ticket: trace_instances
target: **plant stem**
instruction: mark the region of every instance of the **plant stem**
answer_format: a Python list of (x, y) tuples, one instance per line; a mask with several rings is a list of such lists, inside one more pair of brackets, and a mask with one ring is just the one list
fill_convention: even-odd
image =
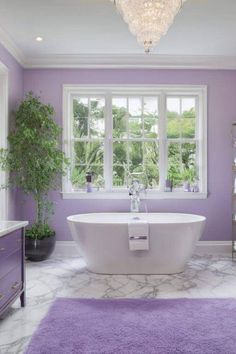
[(38, 194), (36, 197), (37, 213), (37, 224), (41, 225), (42, 224), (43, 224), (42, 210), (42, 206), (43, 202), (42, 203), (42, 198), (41, 194)]

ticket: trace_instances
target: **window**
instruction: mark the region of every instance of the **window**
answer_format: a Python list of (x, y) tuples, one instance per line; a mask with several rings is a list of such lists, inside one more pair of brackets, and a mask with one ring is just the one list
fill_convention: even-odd
[(73, 96), (72, 99), (73, 114), (72, 121), (72, 137), (71, 141), (72, 145), (72, 152), (71, 159), (72, 163), (71, 178), (71, 182), (74, 190), (78, 188), (83, 188), (86, 180), (86, 173), (90, 171), (94, 174), (94, 185), (98, 187), (104, 187), (104, 151), (105, 129), (105, 116), (104, 112), (105, 108), (105, 96)]
[(193, 96), (181, 97), (182, 96), (175, 97), (171, 96), (167, 96), (166, 104), (167, 116), (167, 140), (168, 168), (167, 177), (174, 182), (174, 187), (182, 186), (185, 180), (193, 183), (199, 176), (199, 170), (198, 163), (199, 159), (196, 155), (199, 150), (197, 135), (197, 126), (196, 107), (198, 104), (198, 98)]
[[(71, 159), (71, 168), (63, 183), (63, 191), (65, 195), (77, 195), (86, 189), (86, 173), (92, 173), (94, 190), (99, 192), (98, 194), (113, 192), (127, 192), (127, 186), (131, 178), (138, 178), (147, 189), (152, 191), (152, 195), (164, 197), (206, 197), (207, 190), (206, 149), (206, 88), (198, 86), (138, 86), (108, 87), (66, 86), (64, 88), (64, 146), (66, 154)], [(198, 183), (200, 193), (183, 193), (183, 186), (185, 182)], [(165, 193), (165, 179), (173, 180), (173, 193)]]
[(158, 188), (159, 184), (159, 154), (158, 131), (158, 97), (138, 96), (122, 96), (118, 97), (111, 97), (113, 126), (112, 133), (112, 149), (113, 153), (112, 174), (112, 188), (126, 187), (130, 176), (138, 176), (147, 187), (152, 188)]

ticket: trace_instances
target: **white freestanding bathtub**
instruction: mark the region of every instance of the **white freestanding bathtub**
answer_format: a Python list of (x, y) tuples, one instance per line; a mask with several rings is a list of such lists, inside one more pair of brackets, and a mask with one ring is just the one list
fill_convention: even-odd
[[(84, 258), (88, 269), (95, 273), (114, 274), (169, 274), (178, 273), (183, 271), (187, 262), (193, 253), (196, 243), (200, 238), (202, 234), (206, 219), (205, 217), (196, 215), (173, 213), (93, 213), (89, 214), (72, 215), (67, 218), (72, 236), (79, 247), (81, 254)], [(135, 251), (129, 251), (128, 226), (130, 221), (137, 217), (148, 222), (149, 226), (149, 250)]]

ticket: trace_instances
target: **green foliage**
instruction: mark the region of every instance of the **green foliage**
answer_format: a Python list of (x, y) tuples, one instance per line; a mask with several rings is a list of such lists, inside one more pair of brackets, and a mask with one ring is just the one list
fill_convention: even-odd
[(86, 173), (93, 172), (94, 174), (93, 184), (99, 187), (104, 186), (103, 173), (103, 159), (104, 151), (103, 144), (97, 141), (91, 142), (81, 142), (83, 141), (74, 143), (74, 149), (76, 158), (74, 167), (72, 169), (71, 177), (71, 181), (73, 185), (77, 185), (79, 187), (83, 187), (86, 182)]
[(18, 108), (15, 115), (15, 125), (14, 130), (8, 135), (9, 149), (0, 151), (0, 163), (1, 167), (10, 172), (9, 185), (20, 188), (24, 193), (33, 197), (36, 203), (36, 217), (35, 224), (40, 227), (47, 223), (48, 218), (53, 209), (52, 204), (47, 198), (48, 192), (52, 189), (56, 189), (60, 186), (61, 180), (61, 175), (65, 173), (65, 169), (69, 162), (59, 146), (59, 139), (62, 130), (56, 123), (53, 118), (55, 113), (54, 109), (51, 105), (42, 103), (31, 91), (22, 102)]
[(173, 182), (174, 187), (182, 185), (184, 181), (193, 182), (197, 179), (197, 175), (195, 163), (196, 146), (195, 143), (185, 143), (181, 145), (178, 143), (170, 143), (168, 150), (168, 173), (167, 178)]
[(157, 118), (149, 114), (145, 115), (144, 124), (140, 118), (130, 118), (127, 111), (124, 107), (118, 107), (113, 105), (112, 109), (113, 117), (113, 138), (117, 140), (113, 145), (113, 185), (119, 187), (129, 184), (128, 179), (137, 174), (144, 180), (144, 184), (150, 187), (154, 187), (158, 185), (159, 181), (158, 158), (158, 144), (155, 142), (147, 142), (137, 141), (129, 142), (119, 141), (119, 138), (127, 138), (127, 119), (128, 123), (129, 136), (133, 138), (138, 138), (142, 137), (142, 133), (146, 138), (157, 138), (157, 134), (156, 130), (157, 124)]
[[(120, 187), (127, 185), (129, 178), (133, 178), (136, 174), (143, 180), (143, 184), (150, 188), (158, 187), (159, 183), (159, 153), (158, 140), (141, 142), (140, 138), (145, 138), (158, 139), (158, 117), (156, 112), (144, 114), (143, 120), (138, 115), (134, 117), (128, 111), (124, 102), (124, 106), (116, 106), (114, 103), (112, 107), (113, 129), (113, 186)], [(173, 181), (173, 186), (177, 187), (182, 185), (185, 180), (192, 182), (197, 179), (196, 164), (195, 158), (196, 152), (196, 143), (181, 143), (177, 140), (183, 138), (192, 140), (195, 136), (195, 109), (191, 108), (181, 113), (173, 111), (167, 111), (167, 137), (169, 141), (168, 152), (168, 165), (167, 178)], [(75, 156), (75, 162), (71, 174), (71, 178), (72, 184), (78, 187), (84, 187), (86, 179), (86, 172), (95, 172), (93, 184), (96, 186), (104, 186), (103, 172), (104, 148), (102, 143), (95, 139), (89, 143), (84, 141), (76, 142), (74, 146)], [(91, 137), (104, 137), (104, 132), (99, 132), (94, 129), (93, 122), (88, 128), (88, 120), (89, 110), (92, 115), (92, 122), (94, 116), (98, 119), (103, 117), (103, 110), (97, 101), (92, 101), (89, 108), (87, 102), (78, 99), (74, 101), (74, 133), (76, 137), (83, 138), (89, 136), (89, 129)], [(129, 143), (126, 139), (130, 137), (137, 140)]]
[(113, 138), (120, 138), (125, 136), (126, 130), (126, 122), (127, 112), (125, 108), (124, 107), (118, 108), (120, 107), (113, 106), (112, 110), (113, 116)]
[(193, 108), (188, 111), (184, 111), (182, 115), (180, 115), (176, 112), (174, 112), (168, 111), (167, 118), (167, 135), (169, 139), (180, 138), (181, 136), (184, 138), (194, 138), (195, 134), (195, 113)]
[[(104, 137), (104, 102), (100, 99), (91, 99), (89, 108), (89, 101), (85, 99), (81, 100), (79, 98), (73, 100), (74, 130), (74, 136), (80, 139), (87, 138), (89, 135), (94, 138), (94, 142), (90, 142), (83, 140), (75, 142), (74, 147), (75, 159), (71, 171), (71, 181), (74, 186), (81, 188), (85, 186), (86, 182), (86, 173), (93, 172), (94, 176), (93, 180), (93, 184), (99, 188), (104, 186), (103, 169), (104, 148), (102, 143), (95, 139)], [(90, 112), (90, 125), (88, 122), (88, 116)]]
[(195, 182), (197, 179), (197, 173), (195, 168), (185, 168), (182, 173), (182, 177), (183, 181), (185, 181), (191, 183)]
[(42, 224), (35, 224), (31, 225), (31, 228), (26, 230), (26, 237), (30, 238), (31, 239), (36, 239), (41, 240), (45, 238), (55, 236), (55, 231), (46, 223)]

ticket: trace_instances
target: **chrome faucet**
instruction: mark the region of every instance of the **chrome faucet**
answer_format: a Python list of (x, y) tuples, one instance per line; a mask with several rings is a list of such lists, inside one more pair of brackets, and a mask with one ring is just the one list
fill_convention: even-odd
[(133, 212), (139, 212), (140, 200), (140, 191), (142, 190), (140, 184), (138, 180), (134, 179), (133, 179), (131, 183), (131, 185), (129, 189), (129, 194), (131, 203), (130, 206), (130, 211)]

